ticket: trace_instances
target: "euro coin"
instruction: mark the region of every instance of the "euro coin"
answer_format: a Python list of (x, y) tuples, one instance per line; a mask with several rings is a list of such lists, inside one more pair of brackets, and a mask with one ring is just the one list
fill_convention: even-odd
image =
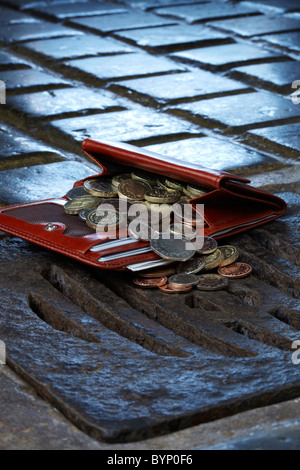
[(197, 285), (197, 289), (207, 291), (213, 291), (223, 289), (227, 287), (228, 285), (228, 279), (223, 277), (218, 274), (210, 273), (205, 274), (199, 275), (199, 281)]
[(79, 214), (78, 213), (80, 219), (84, 221), (86, 221), (87, 216), (90, 211), (94, 209), (84, 209), (80, 211)]
[(233, 263), (238, 259), (239, 255), (238, 249), (233, 246), (229, 245), (225, 245), (223, 246), (219, 246), (219, 248), (223, 255), (223, 260), (220, 265), (220, 267), (229, 265)]
[(107, 198), (111, 198), (117, 196), (117, 189), (112, 185), (111, 180), (103, 178), (99, 178), (95, 179), (90, 179), (85, 181), (84, 183), (84, 187), (87, 193), (97, 196)]
[(89, 209), (97, 207), (100, 201), (98, 197), (86, 194), (85, 196), (80, 196), (70, 200), (64, 205), (64, 211), (68, 214), (75, 215), (79, 214), (81, 210), (85, 209)]
[(127, 199), (134, 201), (141, 201), (145, 199), (145, 194), (150, 188), (151, 190), (151, 185), (145, 181), (132, 179), (128, 179), (119, 184), (118, 189), (118, 191), (119, 197)]

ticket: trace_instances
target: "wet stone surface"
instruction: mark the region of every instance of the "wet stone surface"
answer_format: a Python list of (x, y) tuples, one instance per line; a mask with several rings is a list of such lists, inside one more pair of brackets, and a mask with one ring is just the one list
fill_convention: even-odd
[(244, 37), (248, 37), (262, 35), (270, 33), (286, 32), (296, 30), (300, 28), (300, 21), (293, 19), (282, 17), (270, 17), (263, 15), (255, 17), (249, 17), (223, 20), (210, 22), (209, 25), (218, 29), (232, 32)]
[(133, 80), (125, 80), (120, 83), (111, 85), (110, 90), (125, 94), (133, 99), (135, 98), (145, 103), (148, 101), (149, 104), (164, 103), (170, 103), (189, 100), (189, 98), (193, 100), (204, 98), (219, 94), (233, 92), (241, 90), (247, 90), (248, 86), (240, 82), (223, 77), (217, 76), (208, 71), (194, 70), (194, 71), (176, 74), (153, 77), (142, 78)]
[(51, 23), (42, 22), (42, 21), (35, 20), (35, 23), (16, 25), (17, 24), (7, 25), (1, 27), (0, 36), (0, 42), (9, 43), (34, 39), (54, 37), (72, 35), (82, 34), (81, 32), (73, 29)]
[[(74, 182), (78, 179), (84, 178), (93, 174), (92, 168), (75, 161), (71, 162), (64, 161), (47, 164), (39, 165), (8, 170), (1, 172), (0, 199), (2, 205), (8, 205), (60, 197), (64, 196), (73, 186)], [(17, 193), (15, 190), (16, 186), (18, 189)]]
[(83, 18), (75, 19), (70, 22), (71, 25), (79, 25), (98, 32), (105, 33), (121, 30), (127, 30), (137, 28), (143, 28), (156, 26), (161, 25), (166, 25), (174, 23), (174, 21), (165, 19), (150, 13), (145, 17), (144, 13), (136, 12), (126, 12), (113, 15), (112, 21), (108, 21), (106, 15), (105, 17)]
[(171, 51), (185, 49), (197, 46), (203, 46), (221, 43), (224, 42), (231, 42), (230, 38), (221, 32), (211, 30), (200, 25), (187, 26), (179, 24), (162, 27), (154, 27), (148, 30), (146, 35), (143, 29), (119, 31), (115, 33), (115, 36), (125, 40), (134, 45), (154, 51)]
[[(90, 116), (56, 120), (49, 124), (53, 138), (56, 135), (61, 138), (69, 145), (71, 150), (75, 152), (80, 150), (80, 145), (83, 139), (88, 138), (116, 141), (130, 142), (139, 145), (139, 140), (143, 146), (143, 141), (152, 138), (157, 141), (160, 136), (188, 134), (198, 134), (198, 127), (177, 118), (162, 114), (158, 115), (150, 109), (140, 108), (138, 106), (130, 110), (110, 113), (106, 113)], [(44, 131), (47, 132), (46, 126)]]
[(72, 60), (65, 63), (67, 69), (69, 66), (74, 77), (78, 76), (84, 79), (92, 81), (94, 83), (100, 83), (104, 81), (115, 79), (125, 80), (126, 78), (142, 76), (153, 74), (184, 70), (184, 66), (162, 57), (155, 57), (149, 54), (140, 52), (126, 54), (126, 57), (118, 55), (114, 56), (91, 58), (76, 60)]
[[(253, 128), (267, 126), (277, 121), (278, 125), (284, 120), (292, 120), (300, 117), (300, 108), (294, 105), (289, 98), (282, 97), (259, 91), (258, 92), (218, 98), (185, 104), (179, 105), (176, 109), (186, 113), (187, 115), (200, 121), (204, 124), (211, 122), (212, 126), (216, 125), (227, 132), (232, 133)], [(243, 108), (243, 113), (238, 112)]]
[[(25, 51), (30, 54), (32, 50), (34, 53), (38, 54), (41, 59), (56, 60), (68, 59), (86, 56), (104, 55), (109, 54), (127, 52), (133, 51), (131, 47), (113, 39), (102, 38), (92, 34), (87, 34), (78, 36), (36, 41), (27, 42), (21, 46), (23, 51)], [(25, 50), (29, 48), (29, 52)]]
[(220, 45), (213, 48), (202, 48), (189, 50), (172, 54), (175, 57), (208, 67), (214, 70), (215, 69), (225, 70), (236, 65), (241, 65), (249, 63), (259, 63), (259, 62), (276, 60), (280, 54), (259, 48), (253, 45), (234, 43), (236, 44), (230, 44)]
[(255, 141), (261, 148), (270, 149), (272, 148), (273, 152), (278, 152), (288, 156), (289, 155), (299, 157), (300, 153), (300, 123), (294, 123), (296, 124), (285, 125), (267, 128), (258, 129), (254, 130), (248, 132), (249, 140)]
[(56, 5), (52, 5), (50, 10), (48, 6), (37, 6), (33, 7), (33, 11), (36, 11), (44, 14), (48, 16), (60, 19), (70, 18), (80, 16), (85, 16), (102, 15), (113, 14), (125, 11), (127, 10), (121, 6), (115, 5), (111, 5), (107, 3), (103, 2), (88, 2), (65, 2), (61, 5), (58, 1)]
[(222, 5), (222, 8), (216, 9), (216, 6), (212, 3), (202, 4), (200, 9), (198, 5), (174, 6), (156, 9), (155, 12), (160, 15), (173, 17), (182, 19), (190, 23), (208, 20), (212, 18), (232, 17), (254, 13), (256, 10), (255, 5), (252, 9), (251, 6), (235, 4), (226, 4)]
[(273, 165), (276, 166), (276, 161), (266, 156), (254, 151), (248, 150), (243, 147), (239, 146), (228, 141), (211, 137), (203, 137), (199, 138), (193, 138), (166, 143), (147, 146), (148, 149), (164, 155), (172, 156), (174, 158), (179, 158), (184, 154), (187, 161), (197, 163), (206, 167), (210, 167), (221, 170), (227, 170), (232, 169), (235, 173), (239, 168), (245, 174), (255, 171), (254, 169), (262, 165), (268, 167)]
[(69, 85), (68, 81), (62, 79), (56, 76), (43, 72), (31, 69), (26, 69), (24, 70), (19, 70), (7, 71), (1, 72), (1, 78), (5, 83), (7, 91), (8, 90), (15, 93), (18, 92), (24, 92), (36, 91), (40, 89), (55, 88), (65, 87)]
[(65, 115), (69, 113), (75, 113), (80, 114), (88, 112), (92, 113), (110, 110), (118, 110), (126, 108), (120, 104), (121, 100), (108, 92), (104, 93), (100, 93), (85, 88), (77, 87), (56, 90), (49, 90), (36, 93), (31, 93), (9, 98), (8, 103), (10, 107), (10, 111), (13, 115), (17, 114), (21, 120), (27, 117), (51, 119), (54, 116)]
[(278, 35), (268, 34), (270, 35), (263, 36), (260, 38), (271, 44), (273, 45), (277, 45), (284, 49), (299, 52), (300, 50), (300, 32), (291, 32), (289, 33), (282, 33)]
[[(98, 270), (0, 231), (0, 340), (6, 342), (7, 366), (0, 366), (0, 448), (171, 449), (296, 447), (300, 421), (297, 417), (300, 392), (299, 367), (292, 363), (292, 342), (299, 339), (300, 320), (299, 231), (300, 178), (299, 163), (300, 107), (293, 101), (291, 83), (298, 80), (300, 9), (297, 0), (259, 0), (243, 2), (175, 0), (64, 1), (60, 0), (12, 0), (0, 8), (0, 78), (7, 86), (6, 104), (0, 104), (0, 147), (0, 206), (61, 197), (79, 180), (100, 171), (80, 149), (83, 138), (129, 143), (189, 162), (227, 171), (250, 178), (252, 186), (270, 191), (287, 201), (287, 215), (229, 239), (219, 240), (219, 244), (233, 244), (240, 250), (240, 259), (253, 267), (250, 277), (230, 281), (227, 289), (214, 292), (193, 291), (174, 296), (135, 287), (131, 274)], [(74, 215), (63, 236), (72, 245)], [(47, 222), (56, 216), (39, 208), (38, 217)], [(22, 228), (32, 220), (27, 212)]]
[(231, 77), (245, 82), (255, 87), (265, 88), (280, 93), (289, 94), (293, 91), (291, 87), (293, 82), (299, 79), (300, 75), (300, 63), (297, 61), (291, 61), (289, 62), (285, 61), (283, 62), (277, 62), (270, 64), (260, 64), (249, 66), (241, 67), (234, 69), (229, 73)]
[(29, 165), (27, 164), (47, 163), (49, 159), (53, 161), (63, 159), (63, 157), (56, 149), (28, 137), (27, 135), (17, 131), (14, 129), (0, 122), (0, 135), (1, 157), (0, 169), (3, 170), (14, 168), (21, 166)]

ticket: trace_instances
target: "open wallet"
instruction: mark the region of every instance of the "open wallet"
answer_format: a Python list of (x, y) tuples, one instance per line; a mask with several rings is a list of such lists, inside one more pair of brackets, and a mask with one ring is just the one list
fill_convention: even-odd
[[(196, 155), (193, 162), (166, 156), (127, 144), (104, 141), (99, 142), (86, 138), (82, 143), (82, 151), (100, 167), (99, 173), (74, 183), (74, 188), (82, 186), (87, 179), (100, 178), (123, 173), (129, 173), (135, 169), (177, 180), (185, 184), (197, 185), (207, 190), (203, 195), (188, 199), (188, 203), (196, 212), (198, 205), (205, 208), (201, 215), (204, 219), (204, 235), (219, 239), (233, 235), (273, 220), (285, 214), (286, 204), (282, 199), (268, 192), (252, 187), (249, 180), (223, 171), (208, 169), (195, 163)], [(64, 206), (69, 198), (65, 195), (56, 198), (9, 206), (0, 208), (0, 230), (21, 238), (94, 267), (115, 270), (135, 270), (134, 267), (143, 266), (145, 262), (157, 260), (158, 265), (163, 262), (162, 258), (151, 249), (150, 242), (132, 238), (126, 233), (119, 233), (117, 237), (123, 241), (111, 240), (108, 232), (99, 233), (78, 217), (65, 213)]]

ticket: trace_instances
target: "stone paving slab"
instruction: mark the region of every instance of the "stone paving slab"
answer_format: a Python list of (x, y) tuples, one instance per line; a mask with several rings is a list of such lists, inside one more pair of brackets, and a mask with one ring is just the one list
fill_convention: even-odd
[(207, 23), (211, 26), (226, 32), (231, 32), (243, 37), (249, 37), (263, 35), (270, 33), (286, 32), (300, 29), (300, 21), (294, 19), (282, 17), (269, 17), (265, 15), (261, 15), (254, 18), (250, 17), (231, 19), (227, 19), (218, 21), (214, 21)]
[(3, 6), (0, 6), (0, 25), (6, 24), (8, 23), (12, 24), (19, 23), (30, 23), (35, 22), (35, 19), (31, 16), (19, 11), (14, 10)]
[(70, 68), (70, 73), (75, 77), (87, 80), (92, 80), (94, 84), (103, 84), (104, 81), (120, 79), (121, 80), (132, 77), (138, 77), (147, 75), (164, 73), (185, 70), (184, 66), (163, 57), (155, 57), (149, 54), (141, 52), (127, 53), (125, 58), (123, 55), (117, 55), (105, 57), (89, 58), (76, 60), (72, 60), (65, 62), (65, 69)]
[[(2, 205), (8, 205), (34, 201), (57, 197), (62, 197), (67, 191), (73, 187), (73, 183), (78, 179), (82, 179), (93, 174), (91, 167), (82, 165), (80, 162), (72, 162), (64, 161), (21, 168), (7, 170), (1, 171), (0, 198)], [(15, 191), (16, 186), (19, 189)]]
[(59, 88), (63, 88), (71, 85), (69, 82), (61, 78), (51, 74), (32, 69), (27, 69), (23, 70), (19, 70), (7, 71), (1, 72), (1, 78), (5, 83), (6, 89), (10, 91), (10, 97), (12, 93), (22, 92), (20, 93), (42, 90)]
[(235, 66), (272, 61), (277, 61), (281, 54), (273, 52), (257, 47), (254, 45), (235, 43), (233, 44), (226, 44), (213, 47), (207, 47), (188, 50), (171, 54), (171, 57), (176, 57), (203, 67), (204, 66), (208, 67), (212, 70), (225, 70)]
[(271, 44), (280, 46), (283, 49), (289, 51), (294, 51), (299, 52), (300, 50), (300, 32), (290, 32), (288, 33), (282, 33), (279, 35), (275, 35), (271, 34), (267, 35), (262, 35), (261, 38), (262, 39)]
[[(228, 133), (238, 133), (245, 130), (271, 126), (275, 124), (279, 125), (284, 123), (281, 121), (288, 121), (291, 123), (296, 119), (300, 119), (300, 108), (294, 105), (290, 98), (270, 94), (266, 92), (259, 91), (257, 92), (230, 96), (204, 100), (186, 104), (179, 104), (174, 108), (170, 107), (169, 109), (174, 112), (178, 111), (181, 116), (185, 115), (195, 121), (200, 122), (204, 125), (216, 126)], [(242, 108), (244, 111), (242, 115), (237, 110)]]
[(83, 2), (65, 2), (61, 4), (58, 1), (56, 5), (52, 5), (50, 12), (49, 10), (49, 6), (38, 6), (32, 7), (33, 12), (40, 12), (46, 17), (58, 19), (62, 19), (85, 16), (103, 15), (121, 13), (128, 10), (117, 5), (109, 4), (106, 2), (100, 2), (87, 1)]
[(291, 61), (289, 62), (285, 61), (283, 62), (279, 62), (268, 64), (260, 64), (249, 66), (239, 67), (230, 71), (229, 76), (238, 80), (243, 81), (254, 87), (264, 88), (277, 93), (290, 94), (292, 91), (291, 84), (300, 77), (300, 63), (297, 61)]
[(287, 1), (283, 2), (280, 0), (246, 0), (246, 4), (252, 5), (258, 8), (265, 8), (265, 11), (285, 12), (299, 10), (299, 4), (297, 0), (285, 0)]
[(193, 138), (147, 146), (146, 148), (153, 151), (176, 158), (180, 155), (184, 155), (188, 161), (197, 163), (206, 167), (229, 171), (230, 170), (234, 173), (240, 173), (246, 176), (258, 170), (275, 168), (280, 164), (274, 159), (255, 151), (250, 150), (224, 139), (209, 137), (203, 137), (199, 138)]
[(4, 51), (0, 51), (0, 68), (1, 72), (4, 70), (20, 69), (25, 68), (30, 68), (30, 65), (24, 60), (19, 57), (16, 56)]
[(212, 19), (227, 17), (235, 17), (257, 13), (255, 6), (251, 7), (243, 4), (226, 4), (222, 5), (222, 8), (217, 9), (213, 3), (204, 3), (199, 9), (199, 5), (169, 6), (171, 7), (159, 8), (155, 9), (155, 11), (158, 15), (167, 16), (175, 18), (179, 18), (184, 20), (188, 23), (192, 23), (196, 22), (205, 21)]
[(73, 87), (64, 89), (41, 91), (42, 92), (31, 93), (15, 96), (8, 97), (9, 113), (13, 114), (12, 119), (28, 120), (26, 118), (44, 118), (48, 120), (53, 119), (54, 116), (66, 115), (71, 113), (76, 115), (90, 113), (95, 113), (103, 111), (115, 111), (127, 108), (121, 104), (121, 100), (108, 92), (102, 93), (81, 87)]
[(228, 94), (236, 92), (249, 90), (249, 87), (241, 82), (216, 75), (208, 71), (196, 70), (192, 70), (183, 73), (143, 78), (132, 80), (127, 80), (114, 84), (110, 85), (110, 89), (121, 94), (149, 105), (153, 105), (180, 102), (185, 102), (189, 99), (194, 101), (198, 99), (212, 97), (216, 95)]
[(34, 20), (36, 22), (27, 24), (27, 23), (19, 25), (18, 24), (6, 25), (2, 25), (0, 32), (0, 42), (5, 43), (11, 43), (15, 42), (28, 40), (33, 39), (39, 39), (53, 37), (82, 34), (80, 31), (56, 24), (43, 22), (38, 20)]
[(249, 140), (255, 141), (256, 145), (263, 149), (264, 147), (274, 151), (272, 152), (280, 153), (286, 156), (290, 156), (288, 155), (299, 157), (300, 153), (300, 123), (291, 124), (273, 127), (253, 130), (248, 132)]
[(127, 12), (123, 13), (115, 14), (111, 22), (107, 21), (106, 16), (99, 16), (75, 19), (69, 22), (70, 25), (81, 26), (96, 32), (105, 33), (122, 30), (128, 30), (138, 28), (147, 28), (162, 25), (166, 25), (175, 23), (175, 21), (165, 19), (150, 13), (146, 16), (141, 12)]
[(1, 157), (0, 167), (1, 171), (14, 168), (38, 164), (42, 164), (61, 160), (64, 158), (62, 154), (56, 150), (56, 148), (51, 147), (40, 141), (37, 141), (11, 127), (1, 122), (0, 125), (0, 135)]
[(93, 56), (111, 54), (126, 52), (132, 52), (133, 48), (114, 39), (101, 38), (101, 37), (91, 34), (53, 39), (48, 39), (36, 41), (30, 41), (21, 45), (15, 46), (15, 50), (32, 55), (34, 52), (36, 57), (41, 60), (52, 61), (76, 58), (87, 56)]
[(192, 124), (174, 117), (162, 114), (158, 115), (150, 109), (138, 107), (118, 112), (98, 114), (89, 116), (55, 120), (50, 124), (41, 129), (45, 137), (50, 137), (53, 143), (58, 139), (62, 139), (63, 143), (72, 151), (76, 153), (81, 150), (81, 143), (84, 138), (92, 138), (95, 140), (101, 140), (121, 141), (139, 145), (146, 145), (145, 141), (153, 140), (156, 141), (161, 140), (162, 136), (187, 136), (199, 133), (199, 127)]
[(232, 42), (231, 38), (220, 32), (211, 30), (200, 25), (192, 25), (188, 27), (182, 24), (167, 26), (149, 28), (146, 35), (143, 29), (128, 30), (115, 32), (115, 37), (125, 40), (129, 43), (155, 52), (169, 52), (201, 46), (206, 46), (225, 43)]

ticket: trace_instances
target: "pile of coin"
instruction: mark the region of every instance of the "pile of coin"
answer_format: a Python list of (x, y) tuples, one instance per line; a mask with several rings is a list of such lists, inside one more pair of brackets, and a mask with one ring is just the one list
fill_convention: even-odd
[(218, 246), (218, 242), (212, 237), (204, 237), (202, 248), (195, 250), (195, 254), (186, 261), (175, 263), (164, 268), (152, 269), (143, 272), (138, 276), (133, 279), (133, 283), (139, 287), (158, 288), (163, 292), (170, 294), (183, 293), (189, 292), (195, 287), (202, 291), (212, 291), (224, 289), (228, 286), (230, 279), (239, 279), (247, 276), (251, 274), (252, 270), (251, 266), (247, 263), (237, 261), (239, 254), (238, 249), (232, 245), (226, 245)]
[[(134, 170), (130, 173), (117, 174), (110, 177), (104, 176), (85, 180), (83, 185), (72, 189), (68, 192), (66, 196), (69, 200), (64, 207), (66, 213), (72, 215), (78, 215), (80, 219), (84, 221), (92, 228), (100, 228), (102, 218), (106, 223), (108, 216), (110, 226), (118, 227), (123, 219), (120, 213), (120, 200), (127, 202), (127, 207), (135, 203), (141, 203), (147, 208), (148, 214), (152, 211), (158, 213), (160, 221), (170, 216), (174, 209), (174, 203), (178, 203), (175, 216), (177, 221), (181, 224), (173, 224), (170, 228), (173, 232), (182, 231), (182, 226), (193, 227), (196, 222), (196, 215), (190, 216), (184, 213), (184, 205), (190, 208), (188, 203), (190, 199), (193, 199), (208, 193), (211, 189), (198, 186), (145, 171)], [(114, 214), (110, 214), (107, 208), (102, 213), (99, 209), (105, 203), (114, 205)], [(145, 223), (149, 223), (150, 215), (148, 215)], [(132, 233), (129, 235), (137, 237), (137, 234)], [(109, 225), (106, 229), (110, 229)]]
[[(228, 245), (219, 246), (217, 241), (213, 237), (203, 236), (200, 243), (193, 244), (194, 233), (192, 229), (196, 226), (196, 217), (193, 211), (186, 212), (182, 210), (186, 204), (190, 209), (189, 200), (205, 195), (212, 190), (152, 173), (133, 169), (132, 173), (117, 174), (110, 177), (87, 178), (82, 186), (75, 187), (68, 192), (66, 196), (68, 200), (64, 206), (65, 213), (72, 215), (76, 215), (90, 227), (95, 230), (102, 226), (103, 230), (107, 230), (118, 227), (125, 216), (128, 231), (128, 235), (131, 239), (149, 241), (149, 250), (154, 252), (162, 259), (171, 264), (163, 267), (148, 269), (141, 267), (139, 276), (133, 279), (134, 285), (143, 288), (157, 288), (166, 293), (185, 293), (195, 288), (210, 291), (227, 288), (229, 279), (236, 279), (244, 277), (250, 274), (252, 270), (251, 266), (245, 263), (237, 262), (240, 253), (234, 246)], [(135, 229), (128, 224), (130, 220), (128, 209), (134, 203), (142, 204), (150, 211), (158, 211), (162, 220), (172, 212), (173, 220), (168, 227), (168, 237), (163, 237), (164, 233), (158, 232), (148, 225), (148, 219), (141, 223), (145, 228), (143, 238)], [(110, 204), (111, 212), (104, 203)], [(131, 240), (125, 238), (123, 244)], [(191, 236), (187, 236), (189, 227)], [(101, 212), (102, 206), (107, 208)], [(191, 245), (186, 246), (189, 240)], [(121, 205), (124, 209), (122, 213)]]

